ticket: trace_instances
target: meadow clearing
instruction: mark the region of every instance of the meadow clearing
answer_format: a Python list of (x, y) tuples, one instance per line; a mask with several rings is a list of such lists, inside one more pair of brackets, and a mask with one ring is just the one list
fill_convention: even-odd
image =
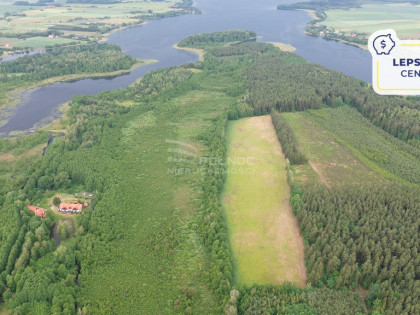
[(391, 136), (371, 123), (354, 109), (344, 106), (343, 107), (314, 110), (292, 113), (281, 113), (293, 129), (299, 142), (302, 151), (308, 159), (309, 164), (296, 165), (292, 167), (295, 177), (299, 182), (314, 181), (320, 181), (329, 186), (385, 181), (387, 179), (407, 184), (420, 183), (420, 164), (418, 158), (420, 151), (404, 142)]
[(315, 124), (298, 112), (293, 113), (283, 113), (281, 114), (288, 122), (293, 129), (298, 140), (302, 151), (308, 159), (308, 163), (292, 166), (294, 177), (297, 181), (303, 183), (308, 182), (322, 182), (328, 187), (339, 184), (359, 183), (369, 181), (376, 181), (382, 179), (379, 175), (361, 162), (350, 150), (343, 145), (339, 143), (323, 129)]
[(327, 19), (321, 24), (332, 27), (336, 30), (341, 31), (351, 31), (372, 33), (378, 30), (392, 28), (395, 30), (400, 38), (412, 39), (416, 39), (420, 38), (420, 22), (419, 18), (420, 12), (420, 5), (414, 5), (407, 3), (370, 3), (362, 5), (360, 8), (353, 8), (346, 10), (327, 10)]
[(236, 282), (243, 285), (262, 284), (280, 284), (288, 281), (299, 287), (304, 287), (306, 276), (304, 261), (304, 249), (303, 240), (301, 236), (289, 202), (290, 193), (287, 181), (286, 162), (272, 124), (270, 116), (259, 116), (240, 120), (229, 123), (227, 132), (228, 140), (228, 172), (225, 189), (223, 196), (223, 203), (226, 213), (231, 243), (235, 260)]

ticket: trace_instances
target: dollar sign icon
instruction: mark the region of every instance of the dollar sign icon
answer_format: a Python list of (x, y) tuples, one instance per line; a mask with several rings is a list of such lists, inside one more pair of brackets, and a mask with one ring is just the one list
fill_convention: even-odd
[(386, 46), (385, 40), (382, 40), (381, 43), (381, 47), (383, 50)]
[(386, 34), (388, 35), (380, 35), (376, 37), (373, 41), (372, 45), (377, 55), (389, 55), (391, 50), (395, 47), (395, 41), (391, 38), (391, 34)]

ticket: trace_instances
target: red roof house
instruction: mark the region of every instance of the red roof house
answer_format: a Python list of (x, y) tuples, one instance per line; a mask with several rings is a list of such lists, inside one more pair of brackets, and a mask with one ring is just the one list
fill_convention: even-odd
[(46, 212), (45, 209), (41, 208), (31, 205), (27, 205), (27, 208), (37, 216), (42, 217), (40, 218), (44, 218), (46, 216)]
[(78, 213), (82, 211), (82, 209), (86, 207), (88, 205), (86, 204), (82, 204), (75, 202), (73, 203), (60, 203), (58, 210), (61, 212), (65, 212)]

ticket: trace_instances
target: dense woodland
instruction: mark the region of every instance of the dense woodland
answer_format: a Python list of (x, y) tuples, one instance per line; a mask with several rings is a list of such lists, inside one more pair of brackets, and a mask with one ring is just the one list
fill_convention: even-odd
[(418, 97), (383, 97), (377, 94), (365, 82), (347, 76), (341, 73), (327, 69), (321, 66), (308, 63), (304, 59), (289, 53), (268, 54), (256, 60), (247, 72), (246, 79), (246, 86), (249, 91), (248, 103), (254, 108), (254, 113), (258, 115), (270, 113), (273, 108), (279, 111), (300, 111), (320, 108), (325, 105), (335, 107), (347, 104), (355, 108), (373, 123), (394, 136), (403, 140), (420, 140), (420, 101)]
[(251, 31), (226, 31), (228, 32), (205, 33), (196, 34), (188, 37), (179, 42), (178, 45), (180, 47), (193, 47), (200, 48), (202, 45), (209, 46), (207, 45), (226, 43), (247, 41), (252, 40), (256, 38), (256, 33)]
[(292, 198), (293, 207), (306, 242), (305, 256), (309, 282), (316, 287), (328, 287), (332, 289), (361, 287), (369, 292), (366, 302), (367, 307), (379, 314), (385, 312), (391, 314), (418, 314), (420, 310), (419, 299), (420, 301), (420, 259), (418, 243), (419, 235), (420, 199), (419, 189), (393, 184), (384, 185), (369, 185), (365, 187), (348, 187), (330, 190), (321, 186), (304, 187), (303, 191), (295, 187)]
[(335, 290), (327, 288), (314, 288), (299, 290), (289, 285), (281, 286), (256, 286), (252, 288), (243, 289), (237, 298), (233, 300), (231, 295), (231, 303), (236, 302), (239, 314), (285, 314), (289, 315), (300, 314), (310, 315), (325, 314), (343, 315), (352, 314), (363, 314), (364, 310), (360, 298), (357, 293), (347, 290)]
[(279, 140), (282, 145), (282, 150), (286, 157), (290, 162), (292, 164), (301, 164), (307, 161), (305, 155), (301, 152), (295, 135), (293, 130), (285, 119), (276, 111), (272, 111), (271, 116), (273, 125)]
[(273, 49), (273, 47), (265, 43), (255, 42), (247, 42), (237, 44), (239, 43), (232, 44), (226, 47), (215, 49), (212, 51), (212, 55), (219, 57), (231, 56), (240, 55), (244, 55), (250, 53), (252, 54), (265, 53)]
[[(66, 136), (50, 146), (45, 156), (29, 168), (14, 168), (13, 178), (0, 178), (0, 290), (7, 307), (19, 314), (33, 310), (39, 314), (116, 313), (123, 308), (134, 312), (141, 308), (149, 313), (169, 313), (288, 314), (371, 314), (419, 313), (419, 258), (418, 247), (419, 187), (392, 183), (328, 189), (322, 186), (292, 186), (291, 202), (305, 240), (305, 259), (310, 286), (302, 290), (288, 285), (271, 287), (267, 286), (235, 287), (233, 262), (220, 196), (225, 180), (225, 173), (206, 162), (202, 162), (200, 176), (169, 176), (166, 171), (167, 155), (166, 138), (177, 139), (186, 133), (201, 146), (203, 155), (224, 159), (226, 152), (224, 133), (228, 119), (270, 113), (287, 157), (294, 163), (304, 163), (295, 136), (276, 111), (306, 110), (330, 106), (331, 110), (356, 108), (372, 132), (381, 132), (373, 123), (387, 131), (390, 143), (398, 147), (402, 155), (416, 154), (415, 147), (404, 140), (416, 141), (419, 136), (419, 100), (415, 98), (377, 96), (362, 82), (309, 63), (292, 54), (279, 52), (270, 45), (250, 42), (222, 47), (226, 42), (248, 40), (254, 33), (237, 31), (189, 38), (184, 41), (200, 47), (210, 47), (204, 62), (151, 72), (131, 87), (94, 96), (77, 96), (72, 100), (68, 114)], [(72, 193), (83, 190), (95, 192), (95, 210), (78, 215), (76, 236), (57, 247), (48, 234), (54, 219), (51, 213), (43, 220), (32, 215), (25, 207), (28, 203), (47, 205), (46, 198), (56, 191)], [(171, 193), (162, 193), (190, 182), (194, 192), (194, 204), (197, 208), (187, 223), (182, 210), (173, 210)], [(25, 150), (47, 139), (44, 133), (13, 140), (1, 140), (0, 151)], [(220, 98), (214, 104), (196, 103), (192, 107), (188, 102), (207, 94)], [(359, 290), (368, 290), (368, 296), (362, 300)], [(133, 286), (132, 277), (142, 279)]]

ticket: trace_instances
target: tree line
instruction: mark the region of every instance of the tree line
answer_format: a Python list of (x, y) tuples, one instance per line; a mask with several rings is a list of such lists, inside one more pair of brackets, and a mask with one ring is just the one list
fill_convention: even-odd
[(294, 212), (298, 219), (300, 228), (305, 240), (305, 258), (308, 274), (308, 282), (314, 287), (337, 289), (345, 288), (352, 289), (360, 286), (369, 292), (365, 302), (370, 311), (378, 313), (401, 314), (416, 314), (420, 312), (418, 301), (420, 300), (420, 257), (417, 241), (419, 234), (420, 196), (418, 187), (410, 187), (394, 184), (375, 184), (362, 187), (354, 186), (329, 189), (318, 185), (293, 188), (291, 200)]
[(301, 111), (320, 108), (324, 105), (335, 107), (346, 104), (355, 108), (373, 123), (399, 139), (406, 140), (420, 141), (420, 102), (418, 97), (407, 98), (398, 96), (390, 97), (378, 95), (363, 81), (352, 78), (338, 72), (307, 62), (302, 58), (290, 53), (279, 53), (275, 54), (266, 54), (254, 60), (253, 64), (246, 73), (245, 84), (249, 91), (247, 102), (254, 108), (254, 114), (258, 115), (270, 113), (272, 109), (280, 111)]
[(282, 147), (282, 150), (286, 157), (290, 162), (292, 164), (301, 164), (307, 162), (307, 158), (305, 156), (300, 150), (295, 134), (293, 130), (285, 119), (276, 111), (272, 111), (271, 114), (272, 122), (280, 143)]

